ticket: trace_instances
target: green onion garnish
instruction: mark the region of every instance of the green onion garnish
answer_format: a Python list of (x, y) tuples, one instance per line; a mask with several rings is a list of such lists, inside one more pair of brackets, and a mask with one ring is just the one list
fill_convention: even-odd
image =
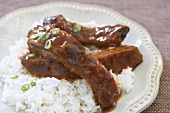
[(34, 34), (32, 35), (31, 35), (29, 39), (32, 40), (36, 39), (38, 36), (38, 34)]
[(37, 55), (35, 53), (31, 53), (27, 55), (27, 57), (32, 58), (33, 58)]
[(47, 34), (46, 33), (45, 40), (48, 40), (50, 36), (51, 35)]
[(17, 79), (18, 77), (18, 75), (14, 75), (16, 76), (11, 77), (11, 79)]
[(24, 84), (21, 88), (22, 91), (24, 92), (28, 90), (29, 90), (30, 86), (29, 84)]
[(44, 45), (45, 49), (50, 49), (50, 48), (52, 45), (52, 43), (50, 39), (45, 42), (45, 47)]
[(75, 34), (76, 33), (80, 31), (82, 27), (81, 25), (78, 24), (74, 25), (74, 26), (72, 30)]
[(42, 43), (46, 41), (49, 37), (49, 35), (47, 33), (42, 39), (41, 41)]
[(38, 40), (40, 42), (45, 42), (47, 33), (46, 32), (42, 32), (39, 37)]
[(30, 84), (31, 86), (35, 86), (36, 84), (37, 83), (32, 81)]
[(60, 28), (55, 28), (51, 31), (53, 36), (57, 36), (59, 34)]

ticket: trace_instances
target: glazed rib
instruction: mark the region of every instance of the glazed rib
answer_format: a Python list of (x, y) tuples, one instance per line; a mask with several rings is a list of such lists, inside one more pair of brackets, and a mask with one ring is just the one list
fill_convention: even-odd
[(30, 31), (28, 35), (28, 37), (29, 37), (34, 34), (38, 34), (37, 32), (41, 33), (42, 32), (47, 32), (45, 33), (49, 34), (48, 40), (50, 40), (52, 45), (49, 49), (45, 49), (45, 42), (42, 42), (38, 41), (39, 36), (33, 40), (28, 39), (28, 44), (30, 51), (30, 52), (35, 53), (43, 57), (47, 57), (47, 56), (60, 62), (64, 64), (64, 66), (76, 74), (79, 75), (89, 83), (94, 94), (95, 99), (98, 104), (101, 105), (102, 109), (108, 109), (116, 105), (114, 97), (118, 95), (117, 87), (114, 80), (110, 74), (107, 70), (97, 59), (87, 52), (80, 42), (79, 42), (71, 35), (64, 31), (60, 30), (58, 35), (54, 37), (51, 33), (51, 30), (53, 30), (53, 26), (49, 26), (43, 27), (42, 31), (39, 28), (42, 26), (37, 26), (37, 27)]
[[(127, 68), (128, 67), (132, 67), (130, 68), (134, 69), (143, 61), (142, 56), (142, 55), (136, 46), (120, 46), (113, 49), (109, 49), (103, 50), (100, 52), (92, 53), (92, 55), (96, 58), (106, 67), (108, 71), (111, 70), (112, 70), (113, 73), (117, 74), (121, 72), (122, 70)], [(21, 60), (22, 63), (32, 75), (39, 77), (55, 77), (59, 79), (63, 79), (62, 78), (74, 80), (75, 79), (81, 79), (81, 76), (75, 74), (65, 67), (62, 63), (57, 61), (53, 59), (48, 56), (44, 57), (37, 55), (33, 58), (31, 58), (27, 59), (27, 55), (24, 55)]]
[(44, 26), (48, 25), (52, 25), (53, 26), (61, 29), (69, 33), (80, 42), (83, 44), (91, 44), (104, 47), (115, 46), (120, 46), (122, 41), (123, 41), (129, 31), (129, 27), (126, 27), (128, 26), (118, 24), (114, 26), (110, 26), (96, 27), (90, 28), (81, 25), (81, 30), (78, 32), (73, 32), (74, 26), (75, 26), (78, 24), (73, 22), (68, 21), (61, 15), (56, 15), (58, 16), (53, 16), (47, 17), (44, 19), (43, 24)]
[(81, 76), (77, 75), (76, 74), (72, 72), (67, 68), (60, 62), (56, 61), (56, 60), (49, 57), (44, 57), (43, 59), (40, 55), (36, 54), (35, 57), (31, 58), (27, 57), (31, 54), (28, 53), (22, 57), (21, 60), (22, 65), (30, 72), (32, 76), (39, 77), (39, 78), (46, 77), (54, 77), (59, 79), (63, 79), (64, 78), (68, 80), (82, 79), (81, 78)]
[(135, 69), (137, 66), (138, 65), (143, 61), (143, 57), (141, 53), (140, 52), (137, 47), (133, 46), (120, 46), (118, 47), (117, 47), (113, 49), (107, 49), (100, 52), (93, 53), (93, 56), (99, 60), (107, 69), (108, 70), (112, 70), (113, 73), (117, 74), (121, 72), (122, 70), (127, 68), (130, 67), (133, 69)]

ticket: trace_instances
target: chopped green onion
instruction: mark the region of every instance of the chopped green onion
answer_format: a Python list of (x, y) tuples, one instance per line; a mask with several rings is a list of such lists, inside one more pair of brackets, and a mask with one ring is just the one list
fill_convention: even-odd
[(21, 88), (22, 91), (24, 92), (28, 90), (29, 90), (30, 86), (29, 84), (24, 84)]
[(42, 32), (39, 37), (38, 40), (40, 42), (45, 42), (47, 33), (46, 32)]
[(43, 37), (45, 38), (42, 38), (41, 42), (43, 43), (44, 42), (49, 38), (49, 35), (47, 34)]
[(51, 31), (53, 36), (57, 36), (59, 34), (60, 28), (55, 28)]
[(32, 40), (36, 39), (38, 36), (38, 34), (34, 34), (32, 35), (31, 35), (29, 39)]
[(31, 53), (27, 55), (27, 57), (32, 58), (33, 58), (37, 55), (35, 53)]
[(35, 86), (36, 84), (37, 79), (35, 79), (37, 78), (33, 79), (30, 83), (31, 86)]
[(45, 40), (48, 40), (50, 36), (48, 33), (45, 37)]
[(32, 81), (30, 84), (31, 86), (35, 86), (36, 84), (37, 83)]
[(44, 42), (48, 39), (49, 39), (50, 35), (44, 32), (42, 32), (39, 37), (38, 40), (38, 41), (43, 43)]
[(75, 34), (76, 33), (80, 31), (82, 27), (81, 25), (78, 24), (74, 25), (74, 26), (72, 30)]
[(18, 77), (18, 75), (14, 75), (16, 76), (11, 77), (11, 79), (17, 79)]
[(44, 45), (45, 49), (50, 49), (50, 48), (52, 45), (52, 43), (50, 39), (45, 42), (45, 47)]

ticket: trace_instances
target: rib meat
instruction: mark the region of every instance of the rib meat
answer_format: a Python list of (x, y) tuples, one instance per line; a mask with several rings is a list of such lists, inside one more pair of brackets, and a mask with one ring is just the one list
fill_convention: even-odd
[(74, 26), (78, 24), (73, 22), (68, 21), (61, 15), (56, 15), (58, 16), (53, 16), (47, 17), (44, 19), (43, 24), (44, 26), (48, 25), (52, 25), (53, 26), (61, 29), (69, 33), (80, 42), (83, 44), (91, 44), (104, 47), (113, 46), (119, 46), (126, 36), (129, 31), (129, 27), (126, 27), (128, 26), (118, 24), (114, 26), (109, 26), (97, 27), (89, 28), (91, 27), (86, 27), (81, 25), (81, 30), (78, 32), (73, 32)]
[(25, 55), (21, 58), (21, 61), (23, 65), (33, 76), (41, 78), (42, 77), (54, 77), (59, 79), (63, 79), (64, 78), (68, 80), (70, 80), (81, 79), (82, 77), (72, 72), (67, 68), (60, 62), (56, 61), (56, 59), (53, 59), (49, 57), (42, 58), (40, 55), (36, 54), (36, 56), (32, 58), (28, 57), (29, 55), (29, 53)]
[(116, 74), (120, 73), (122, 70), (128, 68), (126, 67), (130, 67), (134, 69), (143, 61), (143, 57), (141, 53), (140, 52), (137, 47), (133, 46), (120, 46), (118, 47), (117, 47), (113, 49), (107, 49), (100, 52), (93, 53), (93, 56), (99, 60), (107, 69), (108, 70), (112, 69), (112, 72)]
[(87, 50), (82, 46), (80, 42), (76, 40), (73, 36), (64, 31), (60, 30), (58, 35), (56, 36), (52, 35), (51, 30), (54, 28), (51, 26), (45, 26), (41, 32), (40, 29), (38, 29), (42, 26), (37, 26), (35, 29), (29, 32), (28, 36), (35, 34), (39, 34), (42, 32), (47, 32), (45, 33), (49, 34), (48, 41), (51, 41), (51, 47), (47, 49), (45, 47), (46, 42), (39, 42), (38, 37), (33, 40), (28, 39), (28, 44), (30, 51), (31, 52), (35, 53), (43, 57), (47, 57), (47, 56), (60, 62), (67, 68), (76, 74), (79, 75), (89, 83), (94, 94), (95, 99), (98, 104), (101, 105), (102, 109), (108, 109), (116, 105), (115, 98), (118, 94), (117, 87), (114, 80), (110, 74), (107, 70), (97, 59), (87, 52)]
[[(112, 72), (116, 74), (120, 73), (122, 70), (128, 68), (126, 67), (130, 67), (134, 69), (143, 61), (142, 56), (142, 55), (136, 46), (120, 46), (113, 49), (109, 49), (103, 50), (100, 52), (92, 53), (92, 55), (96, 58), (106, 67), (108, 71), (112, 68)], [(81, 78), (81, 76), (75, 74), (65, 67), (62, 63), (55, 60), (49, 57), (49, 56), (44, 58), (41, 56), (37, 55), (33, 58), (30, 58), (28, 59), (27, 55), (24, 55), (21, 60), (23, 65), (27, 68), (32, 75), (39, 77), (55, 77), (59, 79), (60, 79), (64, 78), (69, 80), (70, 79), (72, 80)]]

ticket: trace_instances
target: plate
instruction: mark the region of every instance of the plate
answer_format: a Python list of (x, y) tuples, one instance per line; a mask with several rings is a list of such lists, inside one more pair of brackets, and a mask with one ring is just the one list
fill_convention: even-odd
[[(49, 16), (53, 15), (62, 14), (67, 18), (73, 21), (80, 23), (86, 23), (92, 21), (96, 21), (100, 25), (104, 25), (124, 24), (130, 27), (130, 31), (123, 43), (127, 45), (133, 45), (137, 46), (143, 55), (144, 62), (141, 64), (134, 70), (136, 74), (134, 86), (133, 90), (129, 93), (123, 96), (118, 103), (117, 108), (111, 113), (129, 113), (133, 112), (135, 113), (143, 111), (145, 109), (153, 102), (157, 95), (159, 87), (159, 82), (163, 67), (162, 57), (161, 57), (160, 53), (157, 49), (153, 43), (151, 38), (149, 34), (142, 26), (131, 20), (127, 18), (115, 11), (102, 6), (82, 4), (78, 3), (68, 2), (54, 2), (38, 6), (22, 8), (12, 12), (0, 19), (0, 59), (9, 54), (8, 47), (14, 43), (14, 41), (18, 40), (25, 37), (29, 29), (34, 25), (38, 23), (41, 23), (43, 18)], [(0, 101), (0, 111), (4, 113), (14, 113), (15, 111), (10, 107)], [(0, 97), (2, 92), (2, 88), (0, 91)]]

